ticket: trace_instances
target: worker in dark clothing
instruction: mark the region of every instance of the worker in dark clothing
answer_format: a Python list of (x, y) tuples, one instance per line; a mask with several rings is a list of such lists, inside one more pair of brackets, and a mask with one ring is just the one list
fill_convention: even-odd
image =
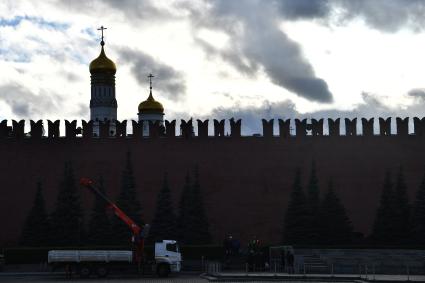
[(232, 244), (233, 238), (232, 240), (232, 235), (229, 234), (224, 240), (223, 243), (224, 252), (224, 256), (226, 260), (232, 255)]
[(288, 269), (288, 273), (294, 273), (294, 255), (292, 251), (290, 250), (288, 250), (286, 258), (286, 262)]
[(282, 273), (283, 272), (287, 271), (285, 269), (286, 265), (285, 267), (286, 261), (286, 254), (284, 249), (282, 249), (280, 254), (281, 260)]

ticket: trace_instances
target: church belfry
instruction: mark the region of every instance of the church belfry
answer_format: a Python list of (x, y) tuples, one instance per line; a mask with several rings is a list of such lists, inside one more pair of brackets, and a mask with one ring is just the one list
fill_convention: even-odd
[(110, 129), (111, 135), (115, 135), (115, 123), (117, 119), (117, 102), (115, 94), (115, 81), (116, 67), (115, 63), (106, 56), (104, 49), (105, 42), (104, 41), (103, 32), (106, 28), (102, 26), (97, 30), (100, 30), (102, 35), (100, 44), (101, 46), (101, 51), (99, 56), (91, 62), (89, 68), (91, 75), (91, 88), (90, 111), (90, 119), (94, 122), (93, 127), (95, 136), (99, 134), (99, 121), (110, 120)]
[(143, 136), (149, 136), (149, 122), (157, 123), (161, 126), (163, 126), (164, 120), (163, 115), (164, 117), (164, 108), (162, 104), (154, 99), (152, 93), (152, 78), (155, 77), (151, 74), (148, 75), (150, 88), (148, 99), (144, 101), (139, 104), (138, 109), (138, 116), (139, 120), (143, 125)]

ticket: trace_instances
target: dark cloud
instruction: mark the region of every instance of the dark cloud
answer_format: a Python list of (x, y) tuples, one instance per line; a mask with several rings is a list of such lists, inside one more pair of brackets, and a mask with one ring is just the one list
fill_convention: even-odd
[(185, 95), (186, 87), (183, 74), (170, 66), (166, 65), (155, 60), (150, 56), (140, 51), (127, 48), (118, 49), (119, 59), (123, 61), (123, 63), (131, 66), (131, 70), (135, 78), (136, 78), (140, 85), (147, 86), (148, 82), (147, 76), (150, 72), (155, 75), (154, 84), (154, 88), (162, 91), (162, 94), (168, 98), (175, 101), (179, 100)]
[[(115, 17), (127, 19), (128, 22), (133, 24), (162, 22), (162, 21), (184, 17), (184, 5), (177, 5), (181, 7), (182, 13), (174, 13), (156, 5), (154, 0), (57, 0), (57, 2), (61, 7), (74, 12), (81, 13), (81, 12), (98, 17), (100, 15), (106, 15), (109, 19)], [(176, 4), (170, 2), (169, 5), (175, 8), (178, 8)]]
[(289, 0), (281, 0), (276, 2), (280, 10), (283, 14), (285, 19), (289, 20), (311, 18), (322, 18), (327, 17), (330, 12), (330, 4), (328, 0), (295, 0), (297, 1)]
[(408, 94), (409, 96), (418, 98), (424, 100), (425, 100), (425, 89), (413, 89), (408, 92)]
[(60, 111), (59, 107), (56, 103), (62, 100), (58, 95), (52, 94), (43, 93), (43, 92), (38, 95), (36, 95), (26, 88), (25, 87), (15, 83), (9, 83), (11, 84), (0, 85), (0, 100), (3, 101), (8, 105), (9, 105), (13, 113), (20, 118), (24, 118), (35, 119), (41, 117), (45, 117), (50, 114), (54, 115)]
[(241, 72), (253, 77), (260, 68), (265, 71), (273, 83), (289, 90), (306, 99), (325, 103), (332, 101), (332, 95), (325, 81), (315, 76), (312, 66), (306, 61), (298, 44), (290, 39), (279, 27), (278, 16), (274, 5), (259, 1), (243, 1), (244, 5), (240, 5), (240, 2), (223, 0), (211, 2), (212, 6), (207, 15), (203, 14), (192, 13), (195, 30), (201, 27), (222, 30), (231, 36), (231, 45), (229, 49), (221, 50), (216, 49), (203, 40), (197, 39), (206, 52), (213, 55), (218, 55), (230, 63)]
[(335, 6), (340, 7), (344, 10), (343, 17), (348, 18), (353, 18), (358, 17), (364, 19), (369, 26), (388, 32), (394, 32), (402, 28), (407, 27), (415, 29), (423, 29), (424, 23), (425, 1), (421, 0), (376, 0), (372, 1), (366, 0), (333, 0), (336, 2)]
[(295, 20), (300, 19), (321, 19), (338, 24), (343, 24), (355, 19), (362, 19), (371, 27), (388, 32), (393, 32), (406, 27), (416, 29), (423, 29), (425, 22), (423, 15), (425, 11), (425, 1), (421, 0), (320, 0), (280, 0), (275, 2), (279, 6), (279, 11), (283, 19)]
[(155, 6), (152, 1), (142, 0), (143, 1), (137, 0), (102, 0), (101, 3), (108, 5), (112, 8), (116, 10), (121, 11), (123, 15), (127, 18), (132, 18), (132, 20), (143, 21), (148, 21), (163, 20), (166, 18), (170, 19), (172, 15), (164, 9), (160, 9)]

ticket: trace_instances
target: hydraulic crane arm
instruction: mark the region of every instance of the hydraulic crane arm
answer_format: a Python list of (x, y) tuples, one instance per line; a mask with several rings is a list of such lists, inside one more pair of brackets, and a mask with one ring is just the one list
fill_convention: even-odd
[(109, 208), (113, 210), (114, 214), (124, 222), (130, 228), (134, 236), (139, 236), (141, 231), (142, 231), (142, 228), (138, 225), (128, 216), (114, 203), (110, 200), (96, 187), (91, 179), (87, 178), (81, 178), (80, 180), (80, 184), (86, 187), (92, 191), (93, 193), (101, 198), (107, 203)]

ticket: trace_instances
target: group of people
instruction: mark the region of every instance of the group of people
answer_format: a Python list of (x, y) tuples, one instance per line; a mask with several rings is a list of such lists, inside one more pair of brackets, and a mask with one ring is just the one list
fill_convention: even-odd
[[(242, 253), (246, 258), (247, 268), (251, 271), (260, 271), (267, 270), (271, 268), (267, 262), (266, 257), (268, 257), (264, 253), (259, 240), (255, 235), (253, 239), (248, 242), (247, 251)], [(231, 234), (227, 234), (223, 241), (224, 257), (225, 264), (228, 266), (233, 261), (232, 257), (240, 255), (241, 253), (240, 249), (241, 247), (240, 241), (234, 238)], [(280, 259), (282, 271), (289, 273), (294, 273), (295, 269), (295, 260), (294, 251), (291, 246), (284, 246), (280, 252)]]

